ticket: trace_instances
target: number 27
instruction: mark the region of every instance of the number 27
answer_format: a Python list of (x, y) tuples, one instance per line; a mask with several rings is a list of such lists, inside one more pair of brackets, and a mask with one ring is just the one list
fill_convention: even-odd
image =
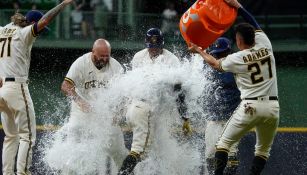
[[(254, 63), (249, 65), (248, 66), (248, 70), (251, 71), (254, 67), (256, 70), (256, 71), (252, 73), (251, 74), (251, 79), (253, 84), (255, 84), (263, 81), (264, 80), (263, 76), (257, 77), (255, 77), (261, 74), (261, 69), (259, 63)], [(261, 65), (263, 65), (267, 63), (268, 64), (269, 74), (269, 78), (272, 78), (273, 74), (272, 76), (271, 60), (269, 56), (268, 57), (260, 61)]]

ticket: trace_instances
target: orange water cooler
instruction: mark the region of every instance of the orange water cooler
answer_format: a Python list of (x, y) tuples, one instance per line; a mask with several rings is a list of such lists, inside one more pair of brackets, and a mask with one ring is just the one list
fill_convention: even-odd
[(181, 34), (188, 45), (190, 45), (190, 42), (196, 44), (204, 49), (210, 45), (219, 37), (225, 33), (234, 22), (237, 16), (237, 11), (235, 8), (231, 7), (222, 0), (197, 0), (183, 15), (180, 20), (179, 26)]

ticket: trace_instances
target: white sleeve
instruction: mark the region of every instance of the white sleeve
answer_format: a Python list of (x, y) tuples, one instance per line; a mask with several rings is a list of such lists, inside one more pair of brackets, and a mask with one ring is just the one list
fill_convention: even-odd
[(263, 45), (267, 48), (271, 49), (272, 51), (272, 46), (270, 41), (266, 34), (261, 30), (256, 30), (255, 37), (255, 44), (258, 45), (262, 44)]
[(180, 65), (180, 61), (178, 57), (173, 54), (172, 55), (173, 65), (175, 66), (179, 66)]
[(171, 52), (167, 50), (166, 51), (166, 55), (165, 55), (167, 60), (169, 60), (169, 64), (172, 66), (179, 66), (180, 65), (180, 61), (178, 57)]
[(114, 69), (114, 73), (116, 74), (120, 74), (124, 73), (124, 70), (122, 66), (116, 59), (112, 58), (112, 65)]
[(139, 52), (135, 54), (131, 62), (132, 69), (134, 69), (142, 66), (143, 64), (142, 60), (147, 58), (140, 58), (140, 53)]
[(134, 55), (133, 59), (131, 61), (131, 68), (134, 69), (137, 67), (136, 59), (136, 55)]
[(65, 78), (65, 80), (66, 80), (74, 84), (76, 86), (74, 87), (80, 88), (82, 85), (83, 74), (82, 65), (85, 65), (80, 63), (82, 62), (78, 59), (77, 59), (71, 66)]
[(24, 42), (24, 44), (29, 45), (33, 44), (34, 40), (35, 42), (36, 36), (34, 32), (34, 25), (30, 25), (28, 26), (27, 26), (21, 29), (20, 32), (20, 36)]
[(226, 72), (238, 73), (239, 69), (240, 71), (239, 65), (240, 67), (240, 62), (239, 60), (240, 58), (238, 54), (234, 53), (234, 54), (229, 55), (226, 57), (221, 59), (220, 66), (221, 69)]

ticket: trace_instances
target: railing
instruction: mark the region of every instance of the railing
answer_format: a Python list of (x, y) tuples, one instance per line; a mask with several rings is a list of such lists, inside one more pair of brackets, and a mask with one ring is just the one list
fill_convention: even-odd
[[(156, 27), (163, 28), (163, 25), (170, 25), (170, 30), (165, 35), (167, 41), (182, 41), (178, 27), (178, 19), (171, 21), (162, 21), (164, 20), (162, 16), (158, 14), (154, 14), (134, 13), (133, 15), (125, 13), (105, 12), (102, 10), (97, 10), (94, 12), (81, 13), (67, 10), (60, 15), (50, 26), (51, 30), (47, 35), (42, 36), (43, 39), (54, 40), (78, 40), (83, 41), (92, 40), (98, 37), (104, 37), (113, 41), (120, 41), (143, 42), (144, 34), (149, 27)], [(283, 40), (288, 39), (303, 40), (307, 40), (307, 15), (275, 16), (268, 16), (255, 16), (258, 22), (272, 40)], [(2, 9), (0, 12), (0, 26), (2, 26), (9, 22), (11, 16), (14, 12), (10, 9)], [(227, 34), (231, 36), (231, 29)], [(243, 19), (238, 18), (238, 22)], [(25, 13), (25, 10), (20, 12)]]

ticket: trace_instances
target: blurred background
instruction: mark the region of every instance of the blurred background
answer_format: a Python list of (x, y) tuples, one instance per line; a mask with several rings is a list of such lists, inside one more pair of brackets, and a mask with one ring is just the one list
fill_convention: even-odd
[[(77, 58), (91, 49), (93, 41), (100, 37), (106, 38), (112, 45), (112, 55), (123, 64), (129, 63), (135, 53), (144, 47), (144, 38), (146, 30), (152, 27), (158, 27), (164, 32), (166, 47), (180, 56), (186, 56), (186, 45), (180, 34), (178, 26), (179, 20), (182, 15), (196, 0), (170, 0), (164, 1), (146, 0), (76, 0), (74, 4), (67, 8), (48, 26), (51, 30), (47, 33), (40, 36), (34, 44), (32, 52), (31, 75), (30, 79), (37, 85), (33, 87), (39, 90), (32, 91), (39, 122), (45, 108), (38, 107), (47, 101), (37, 97), (42, 93), (42, 89), (38, 86), (44, 86), (46, 91), (50, 88), (54, 88), (53, 95), (59, 93), (60, 84), (73, 61)], [(305, 92), (307, 85), (307, 9), (307, 2), (303, 0), (290, 1), (286, 0), (279, 0), (278, 2), (273, 0), (242, 0), (241, 2), (255, 17), (272, 42), (277, 64), (278, 78), (282, 117), (281, 122), (281, 126), (307, 127), (307, 109), (306, 111), (307, 100)], [(0, 0), (0, 27), (10, 22), (10, 16), (17, 10), (24, 14), (31, 9), (36, 9), (46, 12), (60, 2), (59, 0)], [(224, 35), (234, 39), (232, 28)], [(237, 21), (241, 21), (240, 16)]]
[[(66, 120), (69, 110), (68, 103), (60, 91), (60, 86), (70, 66), (74, 60), (91, 49), (94, 40), (101, 37), (109, 40), (112, 46), (112, 56), (125, 65), (129, 62), (137, 51), (143, 49), (145, 33), (150, 27), (158, 27), (164, 32), (166, 47), (178, 56), (187, 56), (186, 45), (180, 34), (178, 24), (181, 16), (196, 0), (76, 0), (74, 4), (67, 8), (49, 25), (50, 31), (39, 36), (32, 49), (32, 59), (30, 71), (30, 90), (35, 107), (39, 129), (44, 130), (50, 125), (57, 125)], [(271, 40), (277, 64), (278, 83), (281, 111), (280, 132), (277, 143), (272, 154), (278, 155), (269, 166), (275, 166), (276, 171), (272, 170), (265, 172), (268, 174), (284, 174), (276, 169), (282, 164), (289, 165), (290, 160), (295, 160), (293, 165), (283, 168), (289, 170), (285, 174), (295, 174), (302, 175), (307, 174), (307, 168), (301, 162), (307, 162), (306, 158), (307, 132), (307, 97), (306, 93), (307, 83), (307, 1), (303, 0), (290, 1), (286, 0), (240, 0), (244, 7), (254, 15), (261, 26)], [(24, 14), (29, 10), (36, 9), (46, 12), (62, 1), (56, 0), (0, 0), (0, 27), (10, 22), (10, 16), (14, 14), (16, 10)], [(234, 39), (233, 29), (231, 29), (224, 35)], [(247, 138), (244, 143), (248, 144), (252, 140)], [(304, 150), (301, 154), (296, 153)], [(236, 49), (234, 43), (232, 48)], [(285, 160), (284, 154), (288, 156)], [(242, 20), (239, 16), (238, 21)]]

